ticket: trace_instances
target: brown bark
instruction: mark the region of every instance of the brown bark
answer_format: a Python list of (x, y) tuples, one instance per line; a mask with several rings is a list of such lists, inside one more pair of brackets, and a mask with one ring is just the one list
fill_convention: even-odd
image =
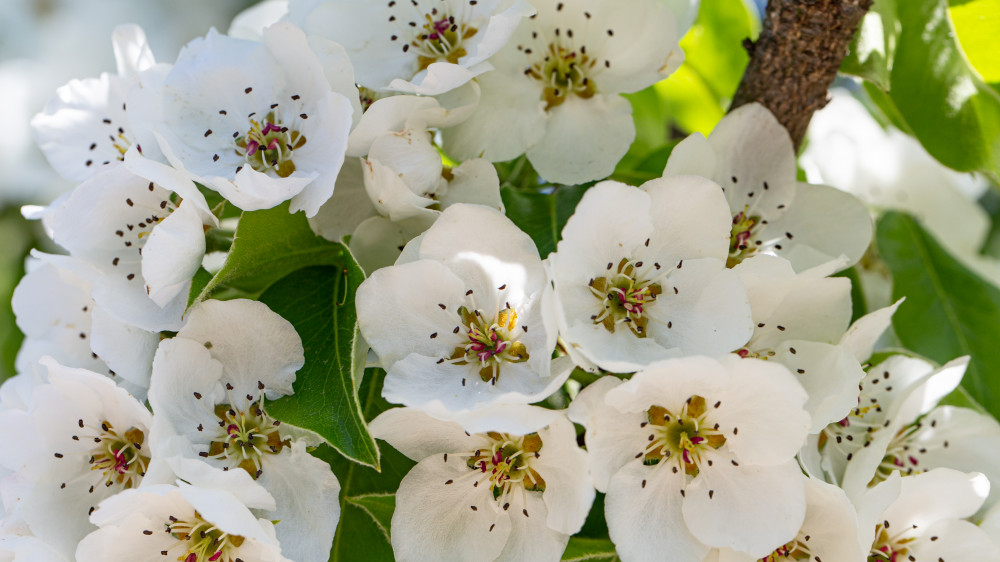
[(803, 139), (812, 114), (827, 103), (827, 90), (833, 81), (851, 42), (872, 0), (769, 0), (763, 20), (763, 28), (757, 41), (753, 44), (748, 40), (744, 43), (750, 55), (750, 61), (732, 103), (731, 109), (755, 101), (767, 106), (787, 129), (797, 150)]

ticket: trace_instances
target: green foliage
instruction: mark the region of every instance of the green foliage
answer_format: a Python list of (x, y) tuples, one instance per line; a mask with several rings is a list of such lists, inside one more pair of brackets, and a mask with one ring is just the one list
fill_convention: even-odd
[[(316, 451), (317, 456), (328, 462), (341, 483), (341, 518), (335, 537), (329, 560), (333, 562), (352, 562), (360, 560), (377, 562), (394, 560), (387, 536), (391, 514), (388, 496), (392, 496), (396, 491), (402, 478), (416, 463), (390, 447), (382, 447), (381, 472), (355, 463), (326, 445)], [(365, 373), (359, 392), (364, 419), (368, 422), (390, 406), (380, 395), (385, 373), (379, 369), (368, 369)]]
[(899, 31), (899, 20), (897, 16), (897, 0), (875, 0), (863, 20), (857, 35), (851, 45), (849, 53), (842, 62), (841, 71), (868, 80), (883, 90), (890, 90), (890, 71), (896, 48), (896, 42)]
[[(960, 171), (981, 171), (996, 179), (1000, 176), (1000, 94), (984, 82), (983, 75), (994, 81), (1000, 70), (995, 54), (1000, 48), (1000, 37), (996, 23), (1000, 18), (1000, 8), (993, 2), (951, 0), (954, 5), (949, 11), (948, 0), (879, 0), (865, 20), (850, 56), (845, 61), (843, 70), (860, 76), (889, 94), (885, 96), (873, 95), (873, 100), (893, 123), (916, 137), (928, 152), (945, 165)], [(964, 31), (961, 44), (951, 16), (955, 16)], [(970, 58), (977, 61), (979, 71), (970, 62)]]
[(995, 0), (949, 0), (949, 9), (961, 46), (971, 64), (985, 81), (995, 89), (1000, 89), (1000, 59), (997, 55), (1000, 48), (1000, 3)]
[(189, 299), (189, 306), (213, 296), (215, 292), (225, 287), (237, 290), (248, 296), (257, 295), (277, 280), (298, 269), (318, 265), (337, 265), (345, 262), (347, 250), (343, 245), (325, 240), (312, 232), (303, 213), (290, 214), (288, 202), (271, 209), (242, 213), (233, 241), (231, 249), (223, 266), (203, 287), (193, 283)]
[(356, 289), (364, 279), (363, 272), (344, 249), (345, 263), (339, 268), (324, 266), (301, 269), (276, 282), (259, 299), (291, 323), (302, 338), (305, 354), (305, 365), (297, 374), (293, 394), (270, 403), (268, 409), (271, 415), (286, 422), (317, 432), (342, 454), (358, 462), (379, 469), (379, 449), (368, 431), (359, 399), (356, 383), (363, 371), (367, 348), (360, 339), (354, 302)]
[(555, 250), (563, 227), (586, 190), (586, 186), (565, 186), (555, 188), (551, 194), (515, 190), (508, 187), (501, 189), (501, 196), (508, 216), (515, 225), (529, 235), (535, 243), (542, 259)]
[(563, 561), (584, 562), (584, 561), (603, 562), (617, 562), (619, 559), (613, 544), (609, 539), (598, 538), (572, 537), (562, 558)]
[(996, 418), (1000, 412), (1000, 362), (997, 358), (997, 342), (1000, 338), (1000, 289), (971, 272), (955, 259), (910, 216), (892, 211), (880, 219), (877, 226), (877, 247), (893, 274), (893, 299), (905, 296), (906, 300), (893, 317), (893, 328), (904, 346), (942, 364), (963, 354), (972, 357), (962, 385), (973, 401), (983, 405)]

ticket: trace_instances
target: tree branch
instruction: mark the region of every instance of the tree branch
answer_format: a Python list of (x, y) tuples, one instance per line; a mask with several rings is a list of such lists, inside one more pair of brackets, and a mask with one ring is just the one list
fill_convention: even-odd
[(800, 146), (813, 113), (827, 104), (827, 90), (832, 83), (864, 16), (873, 0), (769, 0), (763, 20), (763, 28), (756, 43), (744, 42), (750, 56), (750, 61), (732, 103), (731, 109), (756, 101), (766, 106), (788, 130), (796, 149)]

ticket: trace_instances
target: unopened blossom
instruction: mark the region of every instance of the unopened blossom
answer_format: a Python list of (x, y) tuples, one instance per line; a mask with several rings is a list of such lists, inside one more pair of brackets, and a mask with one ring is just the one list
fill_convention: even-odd
[(148, 156), (160, 155), (155, 140), (142, 126), (136, 126), (134, 112), (127, 109), (130, 97), (144, 95), (140, 91), (146, 81), (157, 82), (154, 75), (162, 71), (154, 68), (155, 62), (142, 29), (134, 24), (116, 26), (112, 39), (118, 70), (116, 76), (104, 72), (100, 77), (72, 81), (57, 90), (57, 94), (31, 122), (37, 142), (52, 166), (64, 177), (73, 181), (83, 181), (94, 175), (102, 166), (121, 161), (130, 147), (144, 147)]
[(21, 499), (19, 511), (35, 535), (55, 547), (69, 558), (75, 550), (77, 542), (94, 528), (87, 519), (101, 501), (121, 491), (139, 487), (151, 460), (150, 434), (151, 416), (144, 406), (106, 377), (89, 371), (64, 367), (49, 358), (42, 362), (48, 370), (47, 383), (35, 388), (27, 415), (37, 442), (33, 447), (36, 453), (26, 460), (21, 472), (31, 483), (30, 490)]
[(807, 396), (793, 375), (779, 364), (729, 355), (718, 361), (700, 356), (656, 362), (625, 381), (607, 375), (583, 389), (569, 407), (570, 418), (584, 426), (591, 475), (597, 489), (606, 493), (605, 513), (611, 538), (623, 560), (661, 560), (668, 551), (674, 561), (701, 560), (713, 546), (741, 551), (755, 558), (766, 556), (796, 537), (806, 516), (805, 480), (794, 458), (809, 429), (809, 416), (803, 409)]
[(71, 256), (89, 263), (99, 273), (91, 280), (94, 300), (109, 313), (124, 322), (150, 331), (175, 330), (180, 327), (180, 316), (186, 306), (187, 288), (205, 253), (204, 226), (216, 224), (204, 198), (191, 182), (171, 182), (171, 189), (133, 173), (125, 165), (119, 164), (106, 168), (53, 203), (45, 213), (44, 222), (51, 229), (54, 241), (68, 250)]
[(383, 393), (387, 400), (422, 410), (445, 420), (496, 403), (531, 403), (547, 397), (568, 377), (569, 369), (552, 367), (551, 355), (555, 345), (555, 326), (541, 302), (546, 276), (534, 242), (498, 211), (478, 205), (456, 204), (445, 210), (431, 228), (409, 246), (396, 265), (375, 271), (357, 290), (358, 327), (387, 372)]
[(319, 207), (331, 197), (344, 156), (348, 133), (361, 109), (351, 67), (342, 47), (321, 39), (308, 39), (301, 30), (285, 22), (266, 28), (261, 42), (223, 36), (212, 30), (206, 37), (194, 40), (182, 51), (175, 66), (164, 79), (161, 110), (163, 121), (154, 125), (161, 138), (161, 147), (172, 165), (191, 174), (197, 181), (215, 190), (244, 211), (269, 208), (291, 199), (291, 211), (305, 210), (308, 215), (315, 215)]
[(693, 174), (709, 178), (722, 186), (730, 207), (731, 221), (728, 266), (733, 266), (754, 254), (765, 253), (778, 255), (791, 261), (796, 272), (845, 257), (841, 267), (848, 267), (857, 261), (868, 248), (872, 234), (871, 219), (865, 206), (853, 196), (831, 187), (805, 184), (796, 181), (795, 153), (787, 131), (763, 105), (752, 103), (735, 109), (720, 121), (707, 139), (699, 133), (693, 134), (675, 147), (664, 171), (665, 176)]
[(260, 504), (247, 505), (243, 499), (226, 489), (196, 487), (179, 481), (176, 486), (161, 484), (128, 491), (107, 499), (92, 516), (92, 522), (100, 528), (83, 539), (76, 551), (75, 559), (80, 562), (101, 562), (109, 560), (176, 560), (187, 562), (291, 562), (284, 555), (275, 533), (275, 522), (256, 518), (249, 508)]
[(386, 2), (355, 2), (351, 0), (294, 0), (289, 3), (288, 19), (308, 32), (340, 43), (346, 48), (356, 69), (358, 84), (373, 90), (389, 90), (426, 95), (438, 95), (454, 89), (492, 68), (488, 60), (506, 44), (523, 18), (535, 12), (526, 0), (433, 0)]
[(982, 474), (961, 472), (945, 468), (938, 468), (928, 472), (912, 476), (900, 477), (897, 473), (868, 492), (856, 502), (858, 509), (861, 541), (869, 550), (867, 559), (871, 562), (888, 562), (933, 560), (958, 561), (971, 560), (988, 562), (1000, 560), (1000, 550), (987, 533), (966, 519), (976, 513), (989, 493), (990, 483)]
[(554, 304), (562, 338), (577, 365), (592, 371), (595, 367), (615, 372), (632, 372), (656, 360), (684, 354), (721, 355), (740, 348), (752, 334), (751, 313), (746, 291), (736, 274), (725, 268), (726, 246), (729, 218), (725, 201), (717, 185), (700, 177), (660, 178), (644, 184), (641, 189), (616, 182), (603, 182), (588, 190), (564, 228), (556, 252), (548, 257)]
[(802, 526), (794, 538), (777, 548), (770, 554), (761, 558), (729, 549), (721, 549), (710, 554), (704, 562), (796, 562), (808, 560), (833, 561), (862, 561), (866, 559), (866, 545), (862, 546), (858, 538), (858, 516), (854, 506), (840, 488), (814, 478), (807, 478), (805, 482), (807, 509)]
[(390, 409), (371, 422), (371, 431), (418, 463), (404, 478), (397, 493), (390, 540), (397, 560), (484, 561), (559, 560), (571, 535), (580, 531), (594, 498), (594, 490), (587, 476), (587, 453), (577, 446), (573, 425), (559, 412), (528, 406), (497, 407), (494, 413), (506, 428), (472, 433), (456, 423), (441, 421), (409, 408)]
[(161, 343), (154, 359), (149, 399), (155, 414), (154, 433), (164, 445), (164, 452), (202, 460), (219, 469), (244, 471), (273, 496), (276, 507), (261, 513), (270, 520), (279, 520), (276, 530), (285, 554), (300, 562), (326, 560), (339, 516), (339, 483), (327, 464), (307, 453), (306, 447), (320, 444), (317, 435), (282, 423), (267, 413), (267, 402), (292, 393), (292, 383), (304, 360), (301, 340), (292, 325), (259, 302), (240, 299), (227, 301), (207, 300), (191, 310), (177, 336)]
[(573, 184), (608, 177), (635, 137), (630, 103), (618, 94), (638, 91), (670, 75), (684, 59), (678, 43), (675, 18), (665, 6), (655, 0), (633, 0), (610, 2), (595, 0), (572, 2), (541, 0), (534, 3), (539, 12), (520, 27), (505, 48), (490, 60), (497, 70), (477, 78), (483, 93), (476, 113), (466, 121), (443, 132), (446, 152), (460, 159), (482, 156), (492, 161), (507, 161), (524, 153), (541, 176), (551, 182)]

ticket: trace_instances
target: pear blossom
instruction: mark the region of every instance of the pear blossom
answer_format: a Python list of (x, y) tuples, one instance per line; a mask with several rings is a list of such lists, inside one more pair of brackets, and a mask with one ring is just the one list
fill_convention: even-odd
[(526, 0), (434, 0), (360, 3), (349, 0), (291, 0), (287, 18), (310, 33), (338, 42), (346, 48), (357, 71), (358, 84), (376, 91), (386, 90), (425, 95), (438, 95), (454, 89), (492, 68), (488, 60), (506, 44), (523, 18), (535, 12)]
[(503, 561), (560, 559), (570, 535), (580, 531), (595, 496), (587, 475), (587, 453), (577, 446), (574, 428), (562, 413), (529, 406), (497, 406), (494, 413), (508, 428), (470, 433), (457, 423), (441, 421), (410, 408), (393, 408), (379, 415), (371, 424), (372, 433), (419, 463), (404, 477), (397, 492), (391, 539), (397, 560), (480, 560)]
[(629, 102), (617, 94), (639, 91), (670, 75), (683, 61), (675, 19), (668, 9), (655, 0), (561, 2), (556, 0), (534, 1), (538, 13), (520, 26), (506, 47), (490, 60), (497, 70), (477, 78), (483, 94), (476, 112), (464, 122), (443, 132), (446, 152), (460, 160), (481, 156), (492, 161), (510, 160), (524, 153), (542, 177), (554, 183), (580, 183), (609, 176), (636, 136)]
[(722, 186), (729, 204), (732, 219), (728, 263), (730, 267), (755, 254), (764, 253), (779, 255), (791, 261), (795, 270), (800, 271), (845, 257), (842, 267), (848, 267), (859, 260), (871, 242), (872, 224), (866, 207), (854, 197), (834, 188), (796, 182), (795, 154), (787, 131), (766, 108), (756, 102), (734, 109), (720, 121), (707, 139), (699, 133), (692, 134), (673, 149), (664, 171), (664, 176), (694, 174), (709, 178)]
[(86, 369), (105, 374), (140, 400), (145, 400), (153, 354), (159, 341), (158, 334), (132, 326), (120, 321), (96, 304), (91, 295), (93, 283), (87, 280), (99, 275), (87, 265), (67, 256), (52, 256), (37, 254), (29, 271), (15, 289), (12, 304), (18, 326), (26, 336), (18, 353), (16, 364), (19, 373), (34, 370), (42, 357), (49, 356), (64, 366)]
[(248, 508), (261, 505), (257, 503), (246, 504), (240, 497), (225, 489), (205, 488), (179, 482), (176, 486), (161, 484), (124, 492), (106, 500), (92, 516), (92, 520), (99, 528), (80, 542), (75, 559), (80, 562), (91, 562), (126, 559), (148, 561), (174, 559), (186, 562), (291, 562), (282, 553), (273, 523), (265, 519), (257, 519)]
[(49, 358), (41, 361), (48, 370), (47, 383), (35, 388), (27, 415), (37, 442), (21, 471), (32, 484), (20, 502), (19, 511), (35, 535), (70, 558), (81, 538), (94, 529), (87, 518), (102, 500), (121, 491), (139, 487), (150, 463), (151, 451), (149, 440), (151, 416), (144, 406), (106, 377), (89, 371), (64, 367)]
[(588, 190), (564, 228), (555, 253), (549, 256), (553, 305), (567, 349), (576, 364), (591, 371), (597, 367), (614, 372), (632, 372), (656, 360), (683, 354), (721, 355), (740, 348), (752, 334), (751, 313), (746, 291), (736, 274), (724, 268), (729, 217), (725, 201), (717, 185), (701, 177), (654, 179), (640, 189), (616, 182), (603, 182)]
[(195, 180), (215, 190), (244, 211), (269, 208), (290, 199), (292, 212), (304, 209), (311, 217), (332, 194), (343, 159), (348, 133), (361, 109), (350, 64), (342, 48), (328, 41), (307, 38), (301, 30), (287, 23), (278, 23), (264, 30), (261, 42), (222, 36), (214, 30), (187, 45), (164, 80), (162, 98), (163, 122), (152, 125), (159, 135), (161, 148), (173, 167), (190, 173)]
[(105, 169), (53, 203), (45, 213), (44, 222), (52, 231), (54, 241), (68, 250), (72, 256), (90, 264), (100, 273), (92, 280), (94, 300), (105, 310), (122, 321), (149, 331), (176, 330), (180, 325), (180, 316), (186, 306), (187, 288), (205, 253), (204, 226), (217, 224), (204, 199), (191, 182), (170, 182), (174, 191), (132, 172), (124, 165), (119, 164)]
[(351, 135), (348, 155), (366, 156), (363, 167), (365, 188), (376, 210), (394, 222), (419, 217), (428, 228), (443, 209), (454, 203), (476, 203), (504, 210), (499, 191), (499, 181), (494, 166), (484, 159), (470, 159), (455, 167), (445, 167), (438, 152), (432, 143), (432, 134), (429, 128), (441, 128), (465, 119), (474, 108), (477, 91), (471, 87), (472, 93), (461, 100), (453, 100), (455, 107), (446, 108), (434, 99), (411, 96), (394, 96), (374, 102)]
[(149, 399), (155, 413), (153, 433), (164, 445), (164, 454), (181, 454), (226, 470), (242, 469), (273, 496), (276, 507), (265, 512), (268, 519), (282, 521), (275, 529), (285, 554), (303, 562), (326, 560), (339, 516), (339, 483), (327, 464), (310, 455), (305, 448), (322, 442), (315, 434), (280, 423), (267, 413), (266, 402), (291, 393), (296, 372), (304, 362), (301, 340), (291, 325), (260, 302), (239, 299), (228, 301), (207, 300), (191, 310), (177, 336), (161, 343), (155, 357)]
[[(938, 369), (919, 359), (895, 356), (871, 368), (862, 383), (858, 405), (843, 420), (829, 425), (812, 444), (820, 449), (822, 468), (832, 481), (839, 483), (852, 499), (859, 497), (865, 489), (881, 482), (897, 471), (905, 475), (919, 474), (937, 467), (984, 473), (991, 482), (1000, 482), (1000, 424), (988, 416), (968, 409), (948, 406), (934, 407), (939, 400), (957, 387), (968, 363), (967, 357), (955, 360)], [(993, 506), (1000, 494), (992, 493), (986, 507)]]
[(737, 353), (742, 357), (753, 357), (780, 362), (797, 375), (810, 397), (806, 407), (812, 418), (812, 433), (818, 433), (829, 424), (842, 419), (857, 405), (858, 385), (865, 374), (861, 365), (868, 357), (875, 342), (888, 326), (895, 306), (868, 314), (849, 327), (852, 312), (851, 285), (848, 279), (823, 277), (839, 266), (835, 262), (796, 274), (788, 260), (762, 253), (745, 260), (733, 268), (746, 286), (754, 321), (754, 335)]
[(625, 381), (607, 375), (583, 389), (569, 407), (569, 418), (585, 426), (591, 476), (597, 489), (606, 492), (605, 514), (611, 538), (623, 560), (660, 560), (667, 551), (674, 560), (702, 560), (712, 546), (742, 551), (755, 558), (764, 557), (795, 538), (806, 517), (805, 481), (793, 457), (805, 439), (811, 422), (803, 409), (807, 396), (795, 377), (779, 364), (729, 355), (719, 360), (702, 357), (688, 357), (654, 363)]
[(396, 265), (376, 271), (357, 289), (358, 327), (387, 372), (382, 395), (391, 402), (417, 408), (442, 419), (451, 419), (494, 403), (532, 403), (548, 396), (568, 378), (570, 369), (550, 365), (555, 342), (554, 323), (543, 306), (542, 295), (546, 283), (545, 272), (533, 241), (496, 210), (479, 205), (457, 204), (445, 210), (431, 228), (409, 245)]
[(32, 121), (37, 142), (52, 166), (65, 178), (77, 182), (90, 178), (102, 166), (123, 160), (129, 147), (145, 147), (148, 156), (154, 157), (159, 154), (154, 138), (141, 126), (137, 127), (127, 103), (146, 80), (156, 81), (152, 74), (159, 73), (160, 69), (154, 69), (155, 61), (142, 29), (135, 24), (117, 26), (111, 36), (118, 68), (117, 75), (102, 74), (97, 78), (74, 80), (57, 90), (57, 94)]
[[(1000, 560), (1000, 549), (983, 530), (965, 519), (971, 516), (980, 508), (990, 489), (990, 484), (982, 474), (965, 473), (945, 468), (938, 468), (925, 473), (900, 478), (897, 472), (877, 486), (857, 501), (861, 541), (869, 548), (868, 560), (875, 562), (890, 562), (898, 560), (961, 560), (994, 561)], [(882, 507), (888, 498), (889, 507)]]

